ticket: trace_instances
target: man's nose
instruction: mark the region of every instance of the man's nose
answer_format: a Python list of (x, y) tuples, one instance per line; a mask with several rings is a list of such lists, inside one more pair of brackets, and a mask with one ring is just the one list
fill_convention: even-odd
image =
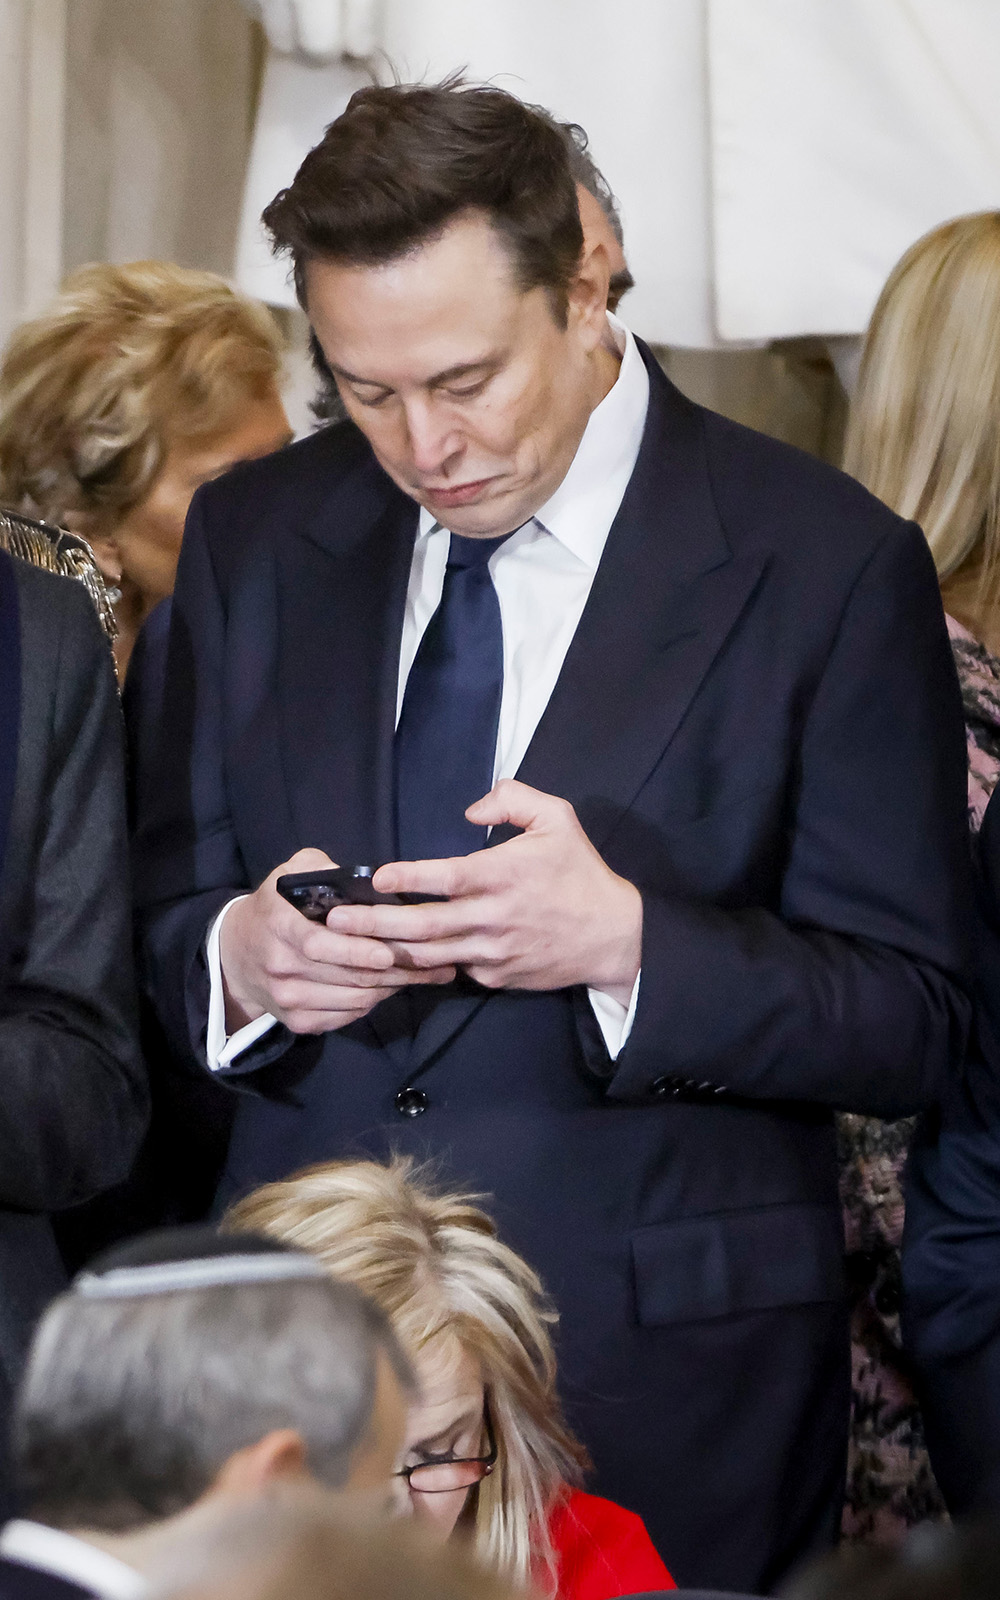
[(415, 470), (423, 479), (436, 480), (461, 449), (461, 445), (453, 418), (446, 414), (445, 409), (429, 401), (420, 401), (407, 406), (406, 418), (411, 458)]

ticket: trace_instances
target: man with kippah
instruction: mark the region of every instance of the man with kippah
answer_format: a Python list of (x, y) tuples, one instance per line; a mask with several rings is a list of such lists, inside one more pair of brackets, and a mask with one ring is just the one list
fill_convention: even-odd
[(401, 1442), (414, 1378), (382, 1313), (348, 1285), (332, 1282), (312, 1258), (254, 1234), (220, 1236), (208, 1227), (154, 1234), (103, 1256), (51, 1305), (37, 1330), (19, 1397), (14, 1426), (14, 1458), (28, 1518), (9, 1523), (0, 1535), (0, 1600), (134, 1600), (143, 1590), (142, 1573), (185, 1522), (185, 1513), (211, 1496), (256, 1496), (285, 1481), (311, 1479), (328, 1488), (377, 1493), (387, 1488)]

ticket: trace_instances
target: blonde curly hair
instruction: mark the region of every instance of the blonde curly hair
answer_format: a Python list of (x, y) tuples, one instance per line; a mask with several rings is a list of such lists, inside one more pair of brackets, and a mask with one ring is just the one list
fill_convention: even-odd
[(373, 1161), (335, 1162), (317, 1166), (257, 1190), (228, 1211), (222, 1228), (263, 1233), (316, 1255), (331, 1273), (363, 1290), (388, 1316), (405, 1350), (414, 1355), (438, 1337), (450, 1335), (480, 1364), (499, 1455), (495, 1471), (478, 1485), (472, 1537), (479, 1556), (513, 1580), (522, 1582), (546, 1572), (554, 1587), (555, 1563), (547, 1529), (549, 1513), (568, 1483), (578, 1482), (587, 1463), (585, 1453), (564, 1422), (556, 1390), (556, 1369), (550, 1330), (557, 1318), (533, 1269), (497, 1236), (495, 1225), (473, 1195), (443, 1192), (410, 1158), (394, 1157), (384, 1166)]
[(142, 261), (123, 265), (93, 264), (71, 273), (49, 310), (15, 330), (0, 364), (0, 501), (16, 511), (57, 524), (83, 517), (101, 531), (109, 529), (149, 492), (174, 440), (208, 437), (236, 425), (248, 399), (264, 395), (280, 375), (284, 339), (274, 318), (264, 306), (234, 291), (217, 275), (158, 261)]

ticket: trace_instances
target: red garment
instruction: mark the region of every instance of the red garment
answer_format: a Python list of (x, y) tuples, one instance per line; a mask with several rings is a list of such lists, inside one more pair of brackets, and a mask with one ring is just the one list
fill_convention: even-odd
[(575, 1489), (556, 1508), (550, 1518), (549, 1533), (559, 1562), (558, 1600), (613, 1600), (619, 1596), (677, 1588), (673, 1579), (653, 1546), (641, 1517), (607, 1500)]

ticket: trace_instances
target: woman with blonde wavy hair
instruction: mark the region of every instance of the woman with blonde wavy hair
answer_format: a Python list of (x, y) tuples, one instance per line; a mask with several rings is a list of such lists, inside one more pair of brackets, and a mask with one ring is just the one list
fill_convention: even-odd
[(229, 1211), (223, 1227), (264, 1233), (315, 1254), (333, 1275), (357, 1285), (386, 1313), (417, 1371), (422, 1398), (411, 1414), (404, 1460), (396, 1476), (400, 1508), (422, 1518), (443, 1540), (463, 1529), (484, 1561), (515, 1581), (535, 1580), (564, 1600), (612, 1600), (612, 1596), (675, 1587), (638, 1517), (577, 1488), (587, 1460), (560, 1413), (551, 1330), (557, 1318), (533, 1269), (498, 1237), (493, 1222), (470, 1195), (441, 1191), (407, 1158), (396, 1157), (384, 1166), (372, 1161), (329, 1162), (259, 1189)]
[(278, 390), (282, 356), (281, 332), (267, 308), (235, 292), (218, 276), (157, 260), (122, 265), (94, 264), (73, 271), (49, 309), (14, 332), (0, 364), (0, 504), (37, 519), (70, 529), (88, 539), (105, 575), (118, 591), (116, 658), (122, 675), (142, 622), (158, 602), (172, 593), (187, 507), (197, 487), (239, 461), (267, 454), (289, 440), (290, 430)]
[[(969, 770), (968, 813), (971, 834), (977, 835), (1000, 772), (1000, 211), (957, 217), (919, 239), (892, 270), (875, 308), (866, 336), (845, 442), (845, 468), (895, 511), (920, 523), (935, 561), (963, 700)], [(842, 1177), (851, 1280), (859, 1286), (852, 1318), (854, 1405), (845, 1532), (856, 1537), (896, 1537), (907, 1525), (943, 1514), (944, 1507), (931, 1470), (908, 1360), (899, 1347), (900, 1253), (904, 1219), (903, 1176), (914, 1125), (849, 1116), (839, 1119)]]

